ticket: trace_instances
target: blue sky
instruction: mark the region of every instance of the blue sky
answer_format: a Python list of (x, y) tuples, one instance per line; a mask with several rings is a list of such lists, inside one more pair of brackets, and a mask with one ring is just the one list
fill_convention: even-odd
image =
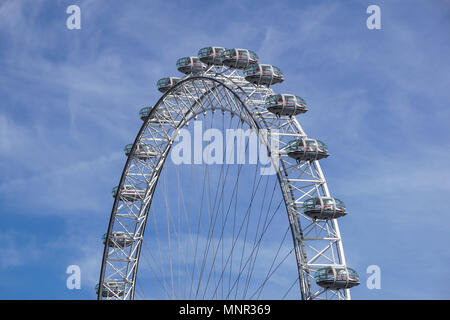
[[(449, 57), (450, 1), (99, 1), (17, 1), (1, 0), (0, 10), (0, 243), (1, 299), (92, 299), (99, 272), (102, 249), (100, 238), (106, 229), (112, 204), (110, 189), (118, 183), (124, 163), (123, 146), (133, 140), (141, 124), (138, 115), (139, 108), (155, 103), (160, 96), (155, 87), (156, 80), (167, 75), (177, 75), (175, 64), (177, 58), (196, 54), (199, 48), (210, 45), (250, 48), (259, 54), (261, 61), (274, 64), (283, 70), (286, 81), (273, 89), (279, 92), (293, 92), (306, 99), (310, 111), (298, 118), (309, 135), (326, 142), (332, 156), (321, 163), (331, 192), (346, 202), (350, 213), (340, 224), (348, 263), (361, 274), (362, 284), (351, 291), (354, 299), (450, 299), (448, 264), (450, 260), (447, 237), (450, 231), (449, 213), (444, 201), (450, 193), (450, 111), (447, 105), (450, 97)], [(74, 263), (82, 269), (82, 290), (67, 290), (65, 269)], [(365, 284), (367, 266), (380, 265), (382, 273), (381, 290), (368, 290)], [(82, 30), (67, 30), (66, 7), (77, 3), (81, 8)], [(372, 3), (381, 7), (381, 30), (368, 30), (366, 9)]]

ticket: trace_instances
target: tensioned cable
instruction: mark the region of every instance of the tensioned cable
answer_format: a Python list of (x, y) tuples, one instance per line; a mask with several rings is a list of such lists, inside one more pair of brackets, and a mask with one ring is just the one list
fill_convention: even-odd
[(267, 281), (278, 269), (290, 255), (291, 255), (295, 248), (292, 248), (284, 257), (282, 260), (276, 267), (264, 282), (264, 283), (260, 285), (260, 286), (250, 298), (250, 300), (259, 289), (261, 294), (262, 290), (262, 289)]
[[(195, 297), (197, 297), (201, 282), (203, 274), (203, 271), (206, 263), (207, 255), (204, 255), (204, 258), (202, 264), (201, 272), (198, 283)], [(208, 232), (207, 252), (209, 252), (210, 241), (211, 233), (211, 219), (210, 221), (210, 226)], [(225, 181), (227, 177), (229, 170), (229, 164), (227, 164), (227, 167), (224, 179)], [(223, 191), (225, 187), (225, 182), (222, 186), (221, 198), (223, 198)], [(206, 173), (208, 166), (205, 166), (205, 173), (204, 184), (205, 186), (206, 177)], [(230, 118), (230, 123), (231, 125), (232, 118)], [(202, 202), (203, 200), (203, 195), (202, 197)], [(219, 184), (218, 187), (220, 186)]]
[[(236, 180), (235, 185), (233, 189), (233, 194), (238, 194), (237, 189), (239, 181), (240, 173), (242, 168), (242, 164), (240, 164), (239, 167), (238, 172), (238, 176)], [(221, 242), (223, 243), (223, 234), (225, 225), (223, 225), (220, 236), (218, 245), (216, 249), (216, 253)], [(212, 269), (215, 264), (216, 257), (215, 253), (214, 256), (210, 270), (208, 278), (208, 281), (206, 286), (207, 287), (209, 283), (209, 279), (211, 274)], [(231, 206), (232, 196), (230, 199), (230, 203), (228, 207), (227, 213), (225, 219), (225, 224), (227, 220), (229, 215), (229, 210)], [(224, 186), (222, 189), (221, 199), (223, 198), (223, 194)], [(205, 290), (203, 295), (203, 299), (206, 293), (206, 287)], [(245, 150), (247, 151), (248, 144), (246, 144), (246, 148)], [(217, 292), (215, 292), (216, 296)]]
[[(270, 277), (271, 271), (277, 259), (283, 245), (287, 235), (290, 229), (290, 227), (288, 227), (285, 233), (275, 256), (271, 264), (265, 279), (262, 285), (262, 287), (263, 289), (264, 285)], [(261, 294), (262, 290), (262, 288), (260, 292)], [(258, 298), (259, 300), (259, 296), (258, 294)]]
[[(267, 227), (262, 233), (258, 241), (258, 246), (260, 242), (261, 242), (262, 238), (267, 230)], [(230, 294), (232, 290), (236, 284), (237, 279), (234, 283), (227, 296), (227, 299)], [(278, 210), (275, 210), (274, 214), (271, 217), (270, 221), (272, 220)], [(283, 200), (281, 200), (279, 206), (278, 204), (278, 208), (280, 207), (283, 202)], [(249, 261), (249, 259), (248, 258), (244, 266), (245, 269), (245, 267)], [(256, 248), (255, 246), (252, 251), (252, 254)], [(270, 225), (270, 222), (269, 223)]]
[[(255, 257), (249, 268), (250, 272), (247, 272), (247, 275), (246, 284), (243, 297), (245, 299), (249, 285), (250, 285), (251, 273), (252, 275), (255, 266), (260, 247), (258, 245), (257, 253), (256, 251)], [(276, 188), (277, 190), (277, 185), (275, 181), (273, 190), (271, 195), (269, 204), (264, 218), (264, 222), (262, 228), (262, 230), (264, 230), (267, 222), (267, 219), (269, 215), (270, 209), (272, 205), (275, 192)], [(257, 245), (256, 244), (258, 231), (257, 233), (256, 231), (253, 246)], [(265, 187), (263, 198), (265, 199), (268, 183), (267, 183)], [(264, 203), (265, 202), (262, 202), (261, 207), (261, 212), (263, 211)], [(260, 220), (259, 218), (258, 221), (257, 230), (259, 230)], [(267, 180), (269, 180), (269, 177), (267, 177)], [(283, 239), (282, 243), (285, 240)]]

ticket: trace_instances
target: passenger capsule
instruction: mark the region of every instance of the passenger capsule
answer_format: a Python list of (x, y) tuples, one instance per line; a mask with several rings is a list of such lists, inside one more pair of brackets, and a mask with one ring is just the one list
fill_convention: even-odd
[(139, 116), (142, 121), (146, 121), (145, 120), (148, 116), (149, 115), (151, 110), (152, 110), (152, 107), (146, 107), (142, 108), (139, 112)]
[[(136, 188), (135, 186), (131, 185), (124, 185), (120, 193), (120, 200), (128, 201), (132, 202), (141, 200), (144, 198), (146, 190), (141, 188)], [(116, 198), (118, 189), (118, 185), (112, 189), (112, 195), (115, 199)]]
[(304, 214), (314, 219), (318, 219), (325, 220), (338, 218), (343, 216), (347, 214), (345, 204), (341, 200), (329, 197), (317, 197), (315, 198), (311, 198), (305, 201), (304, 202), (302, 208)]
[(170, 89), (181, 80), (180, 78), (172, 77), (168, 77), (158, 80), (157, 85), (158, 90), (163, 93), (167, 92)]
[(280, 83), (284, 81), (283, 75), (280, 69), (274, 66), (266, 64), (253, 64), (245, 69), (243, 73), (244, 73), (245, 79), (250, 82), (257, 85), (264, 85), (269, 86), (273, 84)]
[[(133, 241), (132, 237), (128, 234), (122, 231), (113, 231), (108, 242), (108, 246), (111, 247), (117, 247), (117, 246), (122, 248), (130, 246), (133, 242)], [(107, 234), (105, 233), (102, 238), (103, 245), (104, 244), (106, 244)]]
[(316, 273), (314, 278), (317, 284), (322, 287), (326, 289), (330, 289), (334, 290), (341, 289), (347, 289), (360, 284), (359, 279), (357, 272), (350, 268), (342, 267), (333, 267), (331, 266), (329, 267), (320, 268)]
[(205, 71), (207, 67), (204, 63), (202, 63), (198, 57), (185, 57), (178, 59), (178, 60), (176, 64), (177, 69), (182, 73), (187, 74), (195, 73), (199, 73)]
[[(102, 287), (102, 297), (109, 298), (119, 296), (119, 297), (124, 295), (125, 291), (125, 284), (123, 281), (117, 280), (113, 280), (111, 281), (105, 282)], [(98, 296), (100, 287), (98, 283), (95, 288), (96, 293)]]
[(306, 106), (306, 102), (300, 97), (294, 95), (288, 94), (279, 94), (275, 95), (271, 95), (266, 98), (265, 105), (268, 111), (277, 115), (290, 116), (297, 115), (301, 113), (305, 113), (307, 110)]
[[(170, 122), (171, 118), (169, 114), (166, 110), (157, 109), (156, 111), (151, 114), (151, 117), (149, 121), (151, 123), (159, 123)], [(154, 107), (143, 107), (139, 112), (139, 116), (142, 121), (145, 121), (146, 119), (150, 114), (153, 108)]]
[(223, 65), (222, 56), (222, 55), (225, 50), (225, 48), (221, 47), (206, 47), (199, 50), (198, 55), (199, 59), (204, 63), (210, 65)]
[(304, 160), (305, 161), (310, 161), (319, 160), (325, 158), (329, 156), (327, 146), (322, 142), (316, 139), (300, 138), (301, 139), (296, 139), (288, 143), (284, 148), (287, 153), (289, 157), (296, 159), (298, 161)]
[[(156, 157), (160, 154), (151, 146), (146, 144), (140, 143), (138, 143), (134, 152), (133, 156), (138, 159), (143, 160), (145, 160)], [(133, 146), (133, 144), (127, 144), (124, 149), (125, 155), (128, 157), (131, 153)]]
[(223, 64), (231, 68), (242, 69), (254, 64), (257, 64), (259, 59), (256, 53), (250, 50), (234, 48), (235, 49), (228, 49), (224, 51), (221, 57)]

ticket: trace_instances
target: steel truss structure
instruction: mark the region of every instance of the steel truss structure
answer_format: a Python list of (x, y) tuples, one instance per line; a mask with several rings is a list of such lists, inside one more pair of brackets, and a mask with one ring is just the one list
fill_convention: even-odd
[[(261, 142), (266, 146), (275, 169), (287, 214), (292, 237), (298, 274), (299, 298), (307, 300), (312, 299), (350, 299), (350, 291), (346, 289), (333, 290), (320, 287), (314, 282), (314, 274), (319, 268), (330, 266), (346, 268), (343, 246), (337, 219), (323, 220), (315, 220), (305, 215), (301, 209), (303, 202), (312, 197), (331, 197), (325, 177), (318, 161), (296, 161), (283, 152), (283, 146), (293, 139), (308, 137), (295, 116), (278, 116), (268, 112), (264, 104), (267, 96), (275, 94), (270, 87), (252, 84), (245, 80), (241, 70), (212, 65), (200, 73), (187, 75), (163, 95), (155, 105), (144, 122), (136, 137), (122, 174), (112, 210), (106, 238), (99, 283), (98, 299), (134, 299), (141, 251), (149, 210), (160, 175), (172, 146), (181, 128), (198, 115), (216, 111), (226, 112), (238, 117), (250, 127), (257, 132)], [(154, 152), (150, 157), (134, 156), (134, 152), (142, 145), (149, 146)], [(114, 239), (113, 232), (127, 235), (127, 246)], [(125, 188), (128, 192), (134, 190), (134, 196), (121, 196), (120, 190)], [(280, 146), (276, 151), (270, 148), (274, 145)]]

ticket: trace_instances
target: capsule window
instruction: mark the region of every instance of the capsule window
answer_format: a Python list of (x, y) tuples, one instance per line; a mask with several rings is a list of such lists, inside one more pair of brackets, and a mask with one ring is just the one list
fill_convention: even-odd
[(347, 270), (345, 269), (341, 269), (337, 271), (336, 280), (347, 280), (348, 276)]
[(335, 199), (336, 205), (338, 208), (343, 209), (345, 208), (345, 204), (343, 203), (344, 202), (338, 199)]
[(168, 82), (169, 84), (170, 79), (166, 78), (162, 78), (164, 79), (160, 79), (157, 84), (157, 86), (162, 87), (167, 86)]
[(250, 50), (249, 49), (250, 58), (254, 59), (252, 60), (257, 60), (259, 59), (256, 53)]
[(269, 97), (266, 101), (266, 105), (271, 105), (277, 103), (277, 99), (280, 99), (278, 98), (279, 96), (277, 95), (273, 95)]
[(355, 281), (359, 280), (359, 277), (356, 271), (352, 269), (348, 268), (349, 274), (349, 278), (353, 279), (351, 280), (357, 280)]
[(320, 150), (324, 151), (322, 152), (327, 152), (328, 150), (327, 146), (321, 141), (317, 140), (317, 144)]
[(311, 209), (314, 208), (314, 199), (312, 198), (307, 200), (303, 203), (303, 207), (307, 209)]
[(141, 117), (145, 117), (149, 115), (151, 108), (149, 107), (145, 107), (141, 109), (139, 113)]
[(262, 70), (263, 74), (271, 74), (272, 72), (272, 70), (271, 66), (265, 65), (260, 66), (262, 67)]
[(306, 102), (301, 97), (297, 96), (295, 97), (296, 99), (298, 104), (305, 106), (306, 106)]
[(298, 139), (300, 140), (295, 140), (288, 143), (285, 148), (289, 150), (295, 150), (304, 146), (303, 141), (304, 140)]
[(255, 75), (259, 73), (256, 71), (259, 71), (259, 66), (257, 65), (251, 65), (251, 66), (246, 69), (245, 68), (244, 74), (247, 76)]
[(177, 67), (188, 65), (190, 62), (190, 58), (185, 57), (187, 58), (182, 58), (178, 60), (177, 65)]
[(286, 95), (288, 96), (285, 96), (285, 99), (286, 103), (290, 104), (294, 104), (295, 102), (295, 97), (290, 95)]
[(226, 55), (230, 56), (231, 57), (236, 57), (236, 51), (234, 49), (230, 49), (226, 51)]
[(239, 56), (239, 58), (246, 58), (248, 57), (248, 53), (247, 50), (238, 50)]
[(281, 70), (277, 67), (273, 66), (273, 71), (274, 75), (276, 75), (281, 76), (282, 74)]
[(320, 269), (318, 272), (319, 277), (322, 278), (326, 278), (327, 276), (327, 269)]

